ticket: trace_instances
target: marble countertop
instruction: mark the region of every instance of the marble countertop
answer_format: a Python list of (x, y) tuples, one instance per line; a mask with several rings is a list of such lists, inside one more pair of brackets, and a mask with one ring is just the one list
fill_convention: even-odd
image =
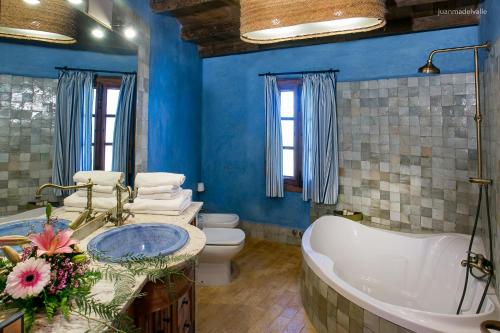
[[(176, 216), (164, 216), (156, 215), (138, 214), (128, 219), (125, 224), (149, 223), (153, 222), (177, 225), (187, 230), (190, 236), (187, 244), (180, 250), (172, 255), (181, 257), (179, 261), (173, 263), (173, 266), (180, 265), (188, 259), (198, 255), (202, 251), (205, 246), (206, 240), (204, 233), (196, 227), (189, 224), (196, 216), (200, 210), (203, 203), (199, 202), (194, 202), (182, 215)], [(55, 333), (62, 332), (67, 333), (88, 332), (89, 330), (96, 329), (96, 324), (89, 323), (86, 319), (73, 315), (68, 322), (60, 315), (55, 317), (52, 322), (48, 322), (46, 318), (42, 316), (37, 317), (32, 332)], [(102, 280), (93, 287), (92, 291), (94, 296), (102, 302), (109, 302), (114, 296), (114, 287), (112, 282), (106, 280)], [(99, 234), (111, 229), (116, 228), (113, 224), (108, 223), (81, 240), (80, 243), (82, 249), (86, 249), (88, 243), (91, 239)], [(62, 209), (55, 210), (53, 215), (61, 218), (74, 219), (78, 214), (66, 212)], [(139, 292), (147, 281), (145, 276), (136, 276), (135, 292)], [(97, 269), (100, 264), (96, 262), (91, 264)], [(128, 302), (122, 305), (124, 309), (130, 304)]]

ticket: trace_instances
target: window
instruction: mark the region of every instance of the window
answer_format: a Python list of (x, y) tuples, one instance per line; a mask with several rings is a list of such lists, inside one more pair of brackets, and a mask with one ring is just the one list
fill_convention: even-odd
[(301, 80), (278, 80), (278, 85), (280, 92), (281, 109), (280, 112), (282, 133), (283, 155), (283, 173), (286, 191), (295, 192), (301, 192), (302, 188), (302, 140), (301, 125), (300, 102)]
[(93, 120), (92, 124), (93, 128), (92, 143), (92, 154), (93, 158), (92, 163), (94, 170), (99, 170), (112, 171), (112, 161), (113, 141), (116, 113), (120, 89), (121, 79), (112, 77), (97, 77), (96, 79), (94, 91)]

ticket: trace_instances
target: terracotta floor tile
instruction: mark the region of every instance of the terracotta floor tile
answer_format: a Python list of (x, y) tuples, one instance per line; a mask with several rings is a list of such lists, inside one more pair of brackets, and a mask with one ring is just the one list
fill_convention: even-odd
[(220, 287), (197, 286), (197, 333), (316, 333), (312, 327), (301, 305), (299, 280), (301, 260), (301, 251), (299, 247), (263, 240), (247, 239), (245, 247), (241, 253), (235, 258), (236, 278), (228, 285)]

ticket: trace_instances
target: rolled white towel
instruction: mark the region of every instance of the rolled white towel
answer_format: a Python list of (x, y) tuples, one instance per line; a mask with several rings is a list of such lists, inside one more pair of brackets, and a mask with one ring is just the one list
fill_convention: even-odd
[(121, 172), (115, 172), (95, 170), (96, 171), (79, 171), (73, 176), (73, 180), (77, 183), (87, 183), (90, 178), (94, 184), (111, 186), (115, 186), (118, 183), (122, 183), (125, 175)]
[[(114, 186), (108, 185), (100, 185), (94, 184), (92, 187), (92, 191), (95, 192), (111, 194), (112, 193), (116, 190), (116, 183)], [(84, 185), (85, 183), (78, 182), (77, 185)], [(81, 189), (78, 191), (86, 192), (86, 189)]]
[(191, 190), (182, 190), (181, 195), (174, 199), (168, 200), (156, 200), (144, 199), (136, 198), (133, 203), (127, 203), (124, 207), (129, 209), (133, 212), (138, 211), (181, 211), (188, 207), (191, 204), (192, 192)]
[(152, 194), (138, 194), (137, 199), (159, 200), (172, 200), (182, 195), (182, 191), (176, 191), (178, 192), (174, 192), (168, 193), (168, 192)]
[(164, 186), (169, 185), (180, 186), (185, 182), (185, 177), (183, 174), (179, 174), (162, 172), (154, 172), (152, 173), (137, 173), (135, 180), (135, 186), (139, 188), (144, 187), (153, 187)]
[(138, 188), (138, 194), (141, 195), (147, 195), (163, 193), (176, 193), (181, 191), (183, 189), (179, 186), (175, 185), (166, 185), (164, 186), (144, 187), (142, 187)]
[[(96, 198), (92, 200), (92, 207), (97, 210), (108, 210), (117, 207), (117, 202), (116, 198)], [(86, 197), (82, 197), (77, 194), (76, 192), (69, 196), (64, 199), (64, 206), (79, 208), (86, 208), (87, 202)]]

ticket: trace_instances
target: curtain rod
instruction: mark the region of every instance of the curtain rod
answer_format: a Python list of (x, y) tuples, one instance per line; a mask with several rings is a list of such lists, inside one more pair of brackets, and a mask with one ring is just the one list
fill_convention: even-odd
[(103, 73), (118, 74), (132, 74), (136, 75), (136, 72), (127, 72), (121, 71), (101, 70), (91, 69), (75, 68), (65, 67), (67, 66), (63, 67), (55, 67), (56, 70), (72, 70), (76, 71), (93, 72)]
[(288, 72), (272, 73), (270, 72), (266, 73), (262, 73), (258, 74), (258, 76), (275, 75), (275, 76), (282, 75), (295, 75), (306, 74), (325, 73), (330, 73), (339, 72), (339, 70), (337, 69), (328, 69), (328, 70), (308, 71), (304, 71)]

